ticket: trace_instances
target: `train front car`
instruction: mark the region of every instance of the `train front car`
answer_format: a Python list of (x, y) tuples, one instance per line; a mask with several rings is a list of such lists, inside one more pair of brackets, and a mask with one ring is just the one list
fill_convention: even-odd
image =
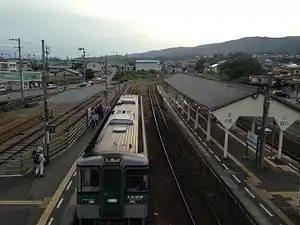
[(77, 190), (77, 198), (78, 202), (77, 215), (80, 224), (106, 224), (107, 221), (118, 222), (122, 224), (145, 224), (147, 219), (149, 162), (148, 161), (146, 140), (142, 101), (141, 97), (134, 95), (122, 95), (118, 103), (115, 107), (107, 122), (98, 138), (94, 151), (88, 155), (84, 155), (80, 157), (77, 164), (79, 176), (79, 184)]

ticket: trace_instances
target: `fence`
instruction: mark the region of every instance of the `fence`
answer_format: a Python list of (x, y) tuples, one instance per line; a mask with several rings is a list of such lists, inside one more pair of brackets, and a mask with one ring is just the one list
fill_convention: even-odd
[[(50, 160), (66, 150), (82, 135), (85, 133), (88, 128), (87, 113), (83, 113), (80, 118), (75, 121), (71, 123), (65, 128), (61, 129), (56, 129), (59, 131), (50, 137), (49, 150), (49, 154)], [(11, 165), (7, 165), (7, 169), (6, 174), (26, 174), (32, 168), (33, 162), (31, 156), (31, 151), (27, 151), (21, 154), (19, 159), (15, 160)], [(126, 86), (122, 84), (121, 90), (118, 94), (117, 88), (111, 90), (108, 94), (108, 98), (111, 105), (114, 106), (118, 99), (120, 94), (125, 90)], [(95, 102), (91, 107), (99, 104), (103, 100), (99, 99), (99, 101)]]

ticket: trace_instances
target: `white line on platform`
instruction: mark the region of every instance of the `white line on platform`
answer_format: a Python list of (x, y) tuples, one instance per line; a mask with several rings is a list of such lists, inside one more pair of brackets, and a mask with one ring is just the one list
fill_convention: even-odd
[(232, 175), (232, 176), (238, 183), (242, 183), (241, 182), (236, 175)]
[(64, 199), (65, 198), (61, 198), (58, 203), (56, 208), (60, 208), (61, 205)]
[(0, 175), (0, 178), (4, 178), (15, 177), (20, 177), (24, 175), (21, 174), (16, 174), (12, 175)]
[(222, 165), (226, 170), (230, 170), (229, 169), (223, 162)]
[(209, 148), (208, 147), (209, 152), (213, 154), (213, 151)]
[(205, 142), (202, 143), (207, 147), (207, 143)]
[(77, 171), (76, 170), (73, 176), (74, 178), (77, 174)]
[(71, 180), (67, 186), (66, 190), (68, 191), (72, 183), (72, 182)]
[(273, 215), (263, 204), (259, 203), (260, 207), (271, 217), (273, 217)]
[(298, 168), (293, 165), (289, 163), (288, 164), (289, 166), (297, 171), (300, 170)]
[(51, 225), (54, 219), (55, 218), (51, 217), (48, 223), (47, 224), (47, 225)]
[(244, 187), (245, 191), (253, 198), (255, 198), (255, 195), (251, 192), (250, 191), (247, 187)]
[(220, 163), (221, 161), (221, 160), (216, 154), (215, 157)]

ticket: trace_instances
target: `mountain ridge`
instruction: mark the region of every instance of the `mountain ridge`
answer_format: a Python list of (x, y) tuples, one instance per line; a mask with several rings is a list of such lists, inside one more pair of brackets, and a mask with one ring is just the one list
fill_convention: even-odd
[(255, 36), (251, 37), (246, 37), (234, 40), (224, 41), (226, 42), (215, 43), (200, 45), (193, 47), (173, 47), (164, 49), (148, 51), (146, 52), (129, 54), (128, 57), (135, 58), (176, 58), (186, 58), (200, 56), (211, 56), (215, 54), (222, 54), (238, 52), (243, 52), (253, 54), (267, 53), (274, 54), (286, 53), (294, 55), (300, 53), (300, 36), (272, 37), (268, 37)]

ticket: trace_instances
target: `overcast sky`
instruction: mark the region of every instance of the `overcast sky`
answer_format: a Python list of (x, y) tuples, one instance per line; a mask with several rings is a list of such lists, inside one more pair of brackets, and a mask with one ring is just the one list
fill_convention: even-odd
[(128, 53), (139, 52), (176, 46), (192, 46), (235, 39), (247, 36), (269, 36), (274, 37), (300, 35), (300, 0), (294, 0), (277, 1), (271, 0), (204, 0), (186, 0), (182, 1), (166, 0), (64, 0), (0, 0), (0, 19), (1, 23), (0, 40), (0, 52), (14, 52), (14, 43), (7, 41), (8, 38), (20, 37), (23, 42), (23, 48), (24, 54), (30, 53), (38, 55), (40, 51), (40, 42), (42, 38), (51, 48), (51, 54), (61, 56), (80, 56), (76, 48), (82, 46), (86, 48), (89, 55), (98, 56), (102, 54), (111, 54), (111, 52)]

